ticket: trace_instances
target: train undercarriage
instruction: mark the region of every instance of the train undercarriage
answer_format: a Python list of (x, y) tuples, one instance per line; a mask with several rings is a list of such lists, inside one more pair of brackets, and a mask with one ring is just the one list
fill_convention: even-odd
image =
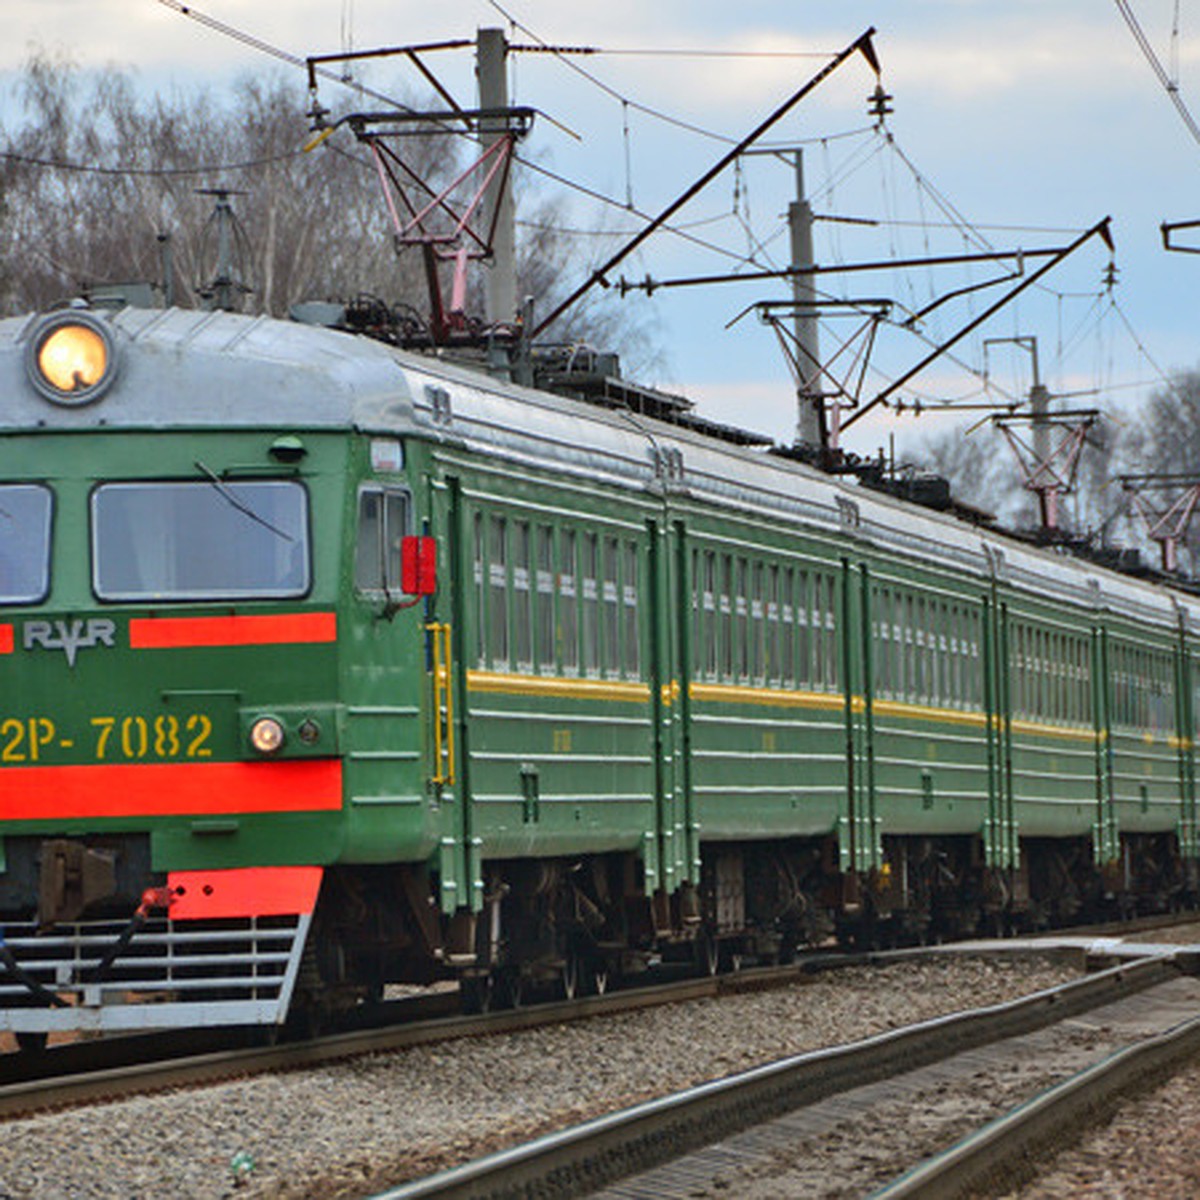
[(1098, 868), (1088, 838), (1022, 840), (1019, 869), (1000, 871), (987, 866), (979, 836), (888, 836), (883, 839), (883, 866), (868, 874), (843, 873), (834, 838), (706, 843), (699, 880), (670, 895), (645, 893), (641, 862), (631, 853), (548, 859), (493, 860), (485, 863), (483, 911), (443, 917), (435, 902), (437, 878), (426, 865), (339, 866), (325, 870), (312, 914), (179, 921), (153, 907), (162, 879), (150, 872), (146, 846), (99, 839), (10, 840), (5, 888), (0, 891), (0, 1022), (32, 1047), (57, 1027), (104, 1031), (189, 1024), (277, 1024), (287, 1017), (316, 1027), (348, 1009), (383, 998), (388, 985), (458, 980), (467, 1009), (520, 1005), (531, 999), (599, 993), (661, 964), (709, 972), (788, 961), (802, 949), (912, 945), (990, 934), (1032, 933), (1075, 922), (1119, 919), (1195, 906), (1200, 890), (1197, 861), (1181, 859), (1174, 834), (1123, 834), (1117, 860)]
[(421, 867), (338, 869), (327, 873), (313, 936), (320, 973), (310, 991), (327, 1005), (341, 987), (347, 999), (381, 995), (386, 982), (424, 983), (457, 976), (468, 1008), (518, 1005), (530, 999), (601, 992), (612, 982), (632, 978), (659, 964), (692, 964), (708, 972), (791, 960), (801, 949), (917, 945), (986, 935), (1029, 934), (1081, 921), (1117, 920), (1195, 906), (1200, 893), (1198, 863), (1180, 858), (1173, 834), (1123, 835), (1119, 861), (1098, 868), (1088, 838), (1023, 840), (1020, 868), (1002, 871), (986, 866), (980, 837), (885, 836), (883, 868), (866, 875), (841, 873), (833, 838), (707, 844), (698, 886), (686, 885), (670, 897), (644, 894), (640, 863), (633, 854), (488, 862), (483, 912), (441, 919), (431, 900), (433, 882)]

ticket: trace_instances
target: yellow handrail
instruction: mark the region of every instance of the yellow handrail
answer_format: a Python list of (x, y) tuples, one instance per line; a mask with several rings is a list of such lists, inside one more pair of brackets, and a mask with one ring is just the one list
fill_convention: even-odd
[(455, 769), (454, 715), (453, 707), (451, 626), (447, 623), (431, 623), (425, 626), (431, 637), (433, 655), (432, 672), (433, 690), (434, 758), (433, 783), (450, 786), (454, 785)]

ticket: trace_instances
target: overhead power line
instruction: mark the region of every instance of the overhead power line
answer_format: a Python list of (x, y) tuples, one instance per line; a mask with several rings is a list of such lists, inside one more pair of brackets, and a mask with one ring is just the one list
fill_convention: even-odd
[[(157, 0), (163, 5), (223, 35), (307, 72), (307, 61), (261, 39), (207, 15), (192, 5), (176, 0)], [(651, 215), (622, 201), (568, 178), (526, 158), (516, 155), (515, 160), (530, 171), (610, 207), (649, 221)], [(762, 263), (741, 253), (715, 244), (668, 224), (662, 227), (665, 231), (727, 259), (750, 266), (762, 267)], [(337, 73), (318, 66), (313, 69), (321, 77), (387, 104), (403, 112), (412, 112), (411, 108), (354, 80), (347, 80)], [(452, 126), (447, 132), (470, 139), (470, 135)], [(723, 135), (711, 135), (723, 139)]]
[[(199, 10), (195, 6), (183, 3), (179, 0), (157, 0), (160, 4), (194, 21), (260, 52), (303, 70), (308, 70), (306, 60), (226, 23), (220, 21)], [(356, 81), (329, 70), (318, 67), (314, 71), (321, 76), (370, 98), (405, 112), (411, 111), (408, 107), (388, 96)]]
[(23, 165), (75, 173), (115, 177), (174, 177), (194, 175), (208, 175), (253, 169), (296, 158), (303, 153), (302, 148), (297, 150), (240, 162), (211, 164), (188, 167), (170, 167), (104, 166), (36, 157), (9, 151), (0, 151), (0, 158)]
[(1124, 19), (1140, 49), (1157, 76), (1194, 140), (1200, 145), (1200, 128), (1180, 94), (1178, 79), (1168, 72), (1151, 45), (1146, 35), (1132, 10), (1129, 0), (1115, 0), (1119, 12)]
[(626, 96), (569, 58), (561, 49), (551, 46), (535, 32), (523, 24), (496, 0), (488, 0), (489, 4), (514, 27), (533, 40), (541, 48), (550, 53), (565, 66), (589, 82), (609, 97), (634, 110), (688, 132), (729, 145), (737, 144), (737, 139), (704, 128), (678, 118)]
[(612, 57), (617, 56), (674, 57), (741, 59), (828, 59), (836, 51), (752, 50), (728, 50), (707, 48), (623, 47), (586, 47), (586, 53)]

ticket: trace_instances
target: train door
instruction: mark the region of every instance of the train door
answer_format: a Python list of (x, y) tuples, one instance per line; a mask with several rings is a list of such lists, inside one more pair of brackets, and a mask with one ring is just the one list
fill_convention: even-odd
[(1092, 693), (1094, 720), (1096, 787), (1096, 814), (1093, 837), (1093, 858), (1098, 866), (1115, 863), (1120, 859), (1120, 837), (1116, 811), (1114, 771), (1114, 749), (1112, 733), (1112, 717), (1111, 650), (1108, 630), (1101, 623), (1092, 630)]
[(840, 654), (842, 665), (845, 761), (845, 799), (839, 823), (840, 870), (851, 878), (880, 868), (883, 860), (881, 819), (877, 811), (875, 782), (873, 644), (869, 569), (864, 563), (857, 566), (843, 558), (840, 585)]
[(688, 639), (691, 598), (685, 524), (664, 519), (647, 521), (649, 556), (649, 685), (654, 727), (655, 789), (655, 829), (647, 833), (644, 857), (647, 892), (654, 897), (655, 926), (664, 931), (672, 926), (670, 898), (681, 892), (681, 915), (685, 921), (698, 914), (694, 891), (700, 872), (699, 832), (694, 819), (688, 758), (690, 659)]
[(468, 955), (473, 947), (473, 916), (483, 908), (482, 847), (475, 830), (470, 777), (470, 750), (466, 674), (467, 595), (471, 576), (471, 550), (464, 517), (460, 479), (454, 476), (431, 480), (430, 510), (439, 551), (438, 590), (426, 612), (426, 667), (428, 679), (426, 749), (430, 787), (442, 815), (438, 856), (441, 911), (456, 918), (452, 932), (453, 950)]
[(1200, 856), (1200, 832), (1197, 827), (1197, 812), (1195, 778), (1195, 719), (1194, 666), (1186, 622), (1181, 612), (1178, 646), (1175, 658), (1176, 735), (1179, 768), (1181, 808), (1178, 837), (1180, 858), (1184, 861), (1189, 887), (1195, 886), (1192, 881), (1197, 871), (1197, 860)]
[(986, 867), (1005, 882), (999, 890), (1005, 899), (1012, 896), (1015, 872), (1020, 865), (1019, 834), (1015, 811), (1013, 776), (1011, 681), (1013, 666), (1010, 651), (1011, 632), (1007, 605), (1000, 599), (995, 580), (982, 602), (983, 691), (988, 782), (988, 809), (983, 834)]

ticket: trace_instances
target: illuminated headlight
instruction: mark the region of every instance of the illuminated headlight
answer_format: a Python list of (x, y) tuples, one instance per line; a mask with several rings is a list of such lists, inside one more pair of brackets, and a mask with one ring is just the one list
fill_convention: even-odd
[(89, 312), (76, 310), (63, 310), (43, 318), (35, 327), (26, 349), (26, 368), (28, 377), (40, 394), (54, 403), (71, 407), (86, 405), (99, 397), (110, 385), (116, 373), (116, 346), (107, 323)]
[(262, 717), (255, 721), (251, 727), (249, 736), (252, 747), (260, 754), (269, 755), (276, 753), (283, 745), (285, 738), (284, 730), (279, 721), (271, 717)]

